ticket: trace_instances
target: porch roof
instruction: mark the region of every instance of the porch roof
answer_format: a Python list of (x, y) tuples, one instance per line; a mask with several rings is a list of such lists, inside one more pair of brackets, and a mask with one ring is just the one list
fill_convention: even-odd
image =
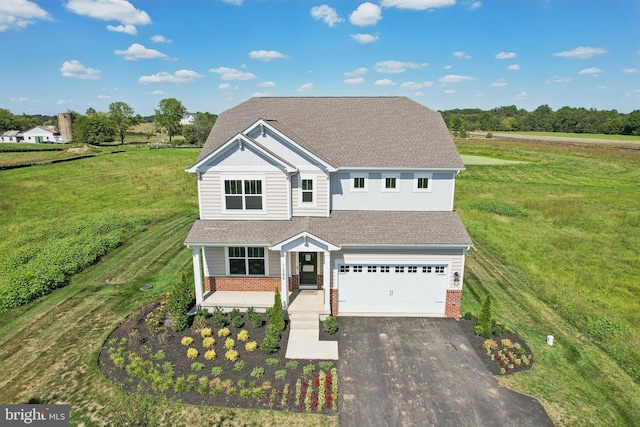
[(457, 212), (358, 211), (333, 211), (330, 217), (294, 217), (289, 220), (250, 221), (236, 220), (196, 220), (185, 241), (185, 245), (209, 245), (213, 246), (240, 245), (273, 246), (303, 232), (307, 232), (334, 245), (391, 246), (435, 245), (452, 246), (469, 246), (473, 244), (460, 219)]

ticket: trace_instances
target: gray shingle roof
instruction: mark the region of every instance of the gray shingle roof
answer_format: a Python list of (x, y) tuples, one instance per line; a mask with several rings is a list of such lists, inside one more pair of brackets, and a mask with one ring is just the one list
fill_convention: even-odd
[(463, 246), (472, 245), (471, 239), (456, 212), (357, 211), (333, 211), (330, 218), (314, 217), (294, 217), (290, 220), (280, 221), (197, 220), (186, 239), (185, 244), (240, 245), (274, 245), (300, 233), (306, 231), (335, 245), (458, 245)]
[(406, 97), (294, 97), (268, 98), (250, 99), (220, 114), (199, 156), (198, 162), (237, 134), (243, 131), (260, 119), (267, 121), (280, 131), (320, 158), (337, 168), (361, 167), (370, 168), (465, 168), (452, 139), (440, 114)]

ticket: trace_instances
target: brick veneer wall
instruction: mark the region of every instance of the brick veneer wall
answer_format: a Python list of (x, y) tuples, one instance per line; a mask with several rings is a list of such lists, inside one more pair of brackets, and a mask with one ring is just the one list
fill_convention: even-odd
[(291, 288), (292, 290), (299, 289), (299, 275), (292, 275), (290, 278)]
[(323, 288), (323, 277), (322, 275), (318, 275), (317, 278), (317, 283), (318, 289), (322, 290)]
[(338, 314), (338, 289), (330, 289), (330, 301), (331, 315), (333, 316), (337, 316)]
[(281, 283), (280, 277), (239, 277), (217, 276), (205, 277), (205, 287), (207, 291), (275, 291), (275, 289), (280, 287)]
[(459, 320), (461, 316), (460, 311), (462, 290), (454, 290), (448, 289), (446, 296), (445, 317), (456, 318), (454, 319)]

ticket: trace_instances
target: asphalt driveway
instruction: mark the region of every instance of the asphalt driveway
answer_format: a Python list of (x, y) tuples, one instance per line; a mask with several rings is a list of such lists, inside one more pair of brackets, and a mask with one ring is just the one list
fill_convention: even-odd
[(554, 426), (538, 400), (510, 390), (500, 385), (481, 363), (456, 321), (452, 319), (422, 318), (339, 317), (339, 367), (341, 396), (339, 422), (341, 426), (534, 426)]

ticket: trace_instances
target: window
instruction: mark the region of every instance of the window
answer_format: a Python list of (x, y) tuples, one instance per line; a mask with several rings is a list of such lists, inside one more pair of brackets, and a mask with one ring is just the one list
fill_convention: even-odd
[(302, 202), (307, 203), (312, 203), (313, 201), (313, 180), (311, 179), (302, 179), (301, 185), (302, 197)]
[(351, 173), (350, 175), (351, 183), (351, 188), (350, 186), (351, 191), (368, 191), (368, 173)]
[(432, 271), (432, 267), (430, 266), (423, 266), (422, 268), (422, 272), (425, 273), (431, 273)]
[(441, 274), (445, 272), (445, 266), (435, 266), (435, 273), (437, 274)]
[(231, 180), (224, 180), (225, 202), (225, 208), (228, 210), (263, 210), (263, 192), (262, 188), (263, 184), (263, 180), (244, 180), (235, 179)]
[(367, 267), (367, 272), (370, 273), (375, 273), (377, 269), (377, 268), (378, 267), (374, 266), (371, 265)]
[(383, 273), (389, 273), (390, 271), (390, 266), (380, 266), (380, 272)]
[(404, 273), (404, 266), (395, 266), (395, 273)]
[(408, 273), (417, 273), (417, 266), (408, 266), (407, 269), (408, 269)]
[(362, 268), (364, 268), (360, 265), (357, 265), (353, 266), (353, 272), (361, 273), (362, 272)]
[(385, 179), (385, 189), (395, 189), (396, 187), (396, 178), (394, 177), (388, 177), (386, 178)]
[(398, 174), (382, 173), (381, 192), (396, 192), (400, 191), (399, 189), (400, 179), (400, 175)]
[(349, 266), (347, 265), (340, 265), (340, 273), (348, 273), (349, 271)]
[(265, 252), (263, 247), (228, 247), (229, 269), (229, 274), (234, 275), (265, 275)]
[(418, 173), (414, 175), (414, 192), (431, 192), (432, 175), (431, 173)]

